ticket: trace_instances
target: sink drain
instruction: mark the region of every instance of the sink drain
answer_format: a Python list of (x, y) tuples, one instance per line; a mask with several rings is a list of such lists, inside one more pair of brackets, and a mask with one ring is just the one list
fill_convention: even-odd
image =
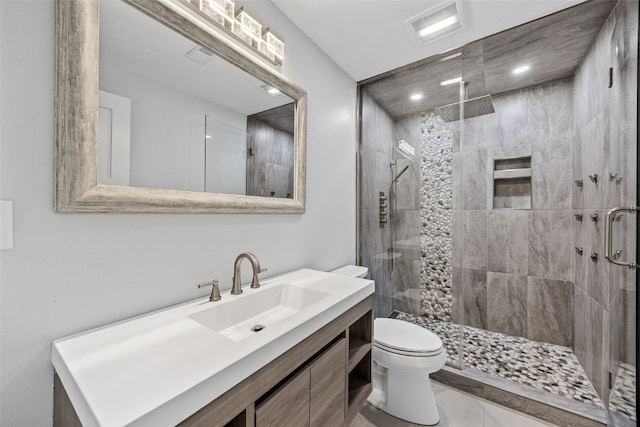
[(252, 332), (259, 332), (266, 328), (265, 327), (264, 325), (256, 324), (258, 325), (254, 325), (251, 329)]

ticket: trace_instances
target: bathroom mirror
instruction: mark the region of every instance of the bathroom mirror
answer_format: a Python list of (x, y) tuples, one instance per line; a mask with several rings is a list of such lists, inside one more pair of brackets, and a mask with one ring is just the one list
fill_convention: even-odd
[(104, 0), (100, 1), (66, 0), (57, 2), (56, 185), (56, 212), (282, 213), (303, 213), (305, 208), (306, 92), (218, 33), (212, 26), (171, 0)]

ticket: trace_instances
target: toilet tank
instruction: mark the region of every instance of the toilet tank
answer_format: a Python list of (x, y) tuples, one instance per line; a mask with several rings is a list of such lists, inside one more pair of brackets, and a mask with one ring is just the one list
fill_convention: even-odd
[(332, 273), (345, 276), (356, 278), (365, 278), (368, 273), (368, 268), (363, 266), (348, 265), (341, 267), (330, 272)]

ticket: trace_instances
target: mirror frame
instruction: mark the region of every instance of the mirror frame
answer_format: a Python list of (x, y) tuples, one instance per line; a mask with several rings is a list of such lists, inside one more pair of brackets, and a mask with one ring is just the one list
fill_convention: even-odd
[(219, 56), (259, 79), (277, 88), (295, 101), (294, 144), (294, 193), (292, 199), (109, 185), (97, 184), (97, 178), (99, 30), (99, 0), (56, 0), (56, 36), (55, 161), (56, 173), (54, 197), (55, 212), (185, 213), (301, 214), (305, 212), (306, 186), (306, 128), (307, 92), (302, 89), (225, 38), (215, 30), (169, 0), (121, 0), (198, 44), (210, 49)]

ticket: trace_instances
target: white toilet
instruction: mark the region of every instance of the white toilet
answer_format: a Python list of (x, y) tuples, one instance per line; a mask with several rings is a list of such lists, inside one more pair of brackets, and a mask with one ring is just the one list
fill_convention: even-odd
[[(373, 391), (367, 400), (370, 404), (393, 416), (416, 424), (433, 425), (439, 423), (439, 416), (429, 377), (430, 374), (441, 369), (446, 364), (446, 352), (439, 337), (433, 333), (419, 326), (397, 319), (379, 318), (374, 320), (373, 359)], [(347, 265), (331, 272), (352, 277), (364, 278), (369, 271), (366, 267)]]

